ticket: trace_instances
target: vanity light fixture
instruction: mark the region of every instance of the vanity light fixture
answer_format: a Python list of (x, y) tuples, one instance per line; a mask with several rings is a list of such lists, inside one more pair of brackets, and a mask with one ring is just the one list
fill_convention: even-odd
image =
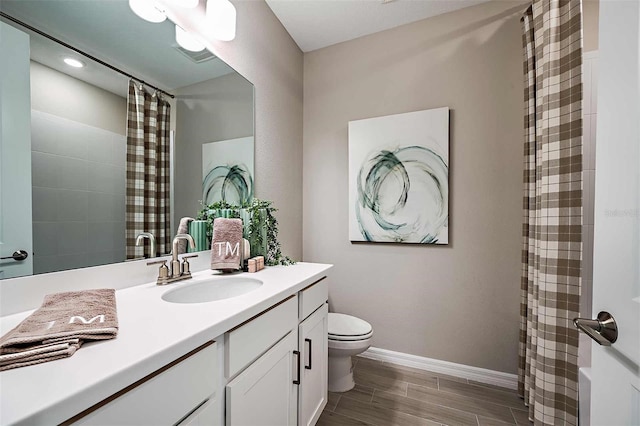
[(199, 2), (199, 0), (169, 0), (170, 3), (185, 8), (194, 8), (198, 6)]
[(211, 26), (211, 35), (215, 38), (222, 41), (229, 41), (235, 39), (236, 25), (236, 10), (233, 4), (228, 0), (207, 0), (206, 11), (206, 18), (209, 22)]
[(77, 59), (68, 57), (65, 57), (63, 60), (66, 64), (72, 67), (77, 68), (81, 68), (85, 67), (86, 64), (83, 62)]
[(166, 15), (163, 9), (158, 6), (155, 1), (151, 0), (129, 0), (129, 6), (133, 12), (141, 18), (149, 22), (156, 23), (162, 22), (166, 19)]
[(188, 51), (197, 52), (201, 51), (206, 48), (200, 41), (196, 40), (193, 36), (183, 29), (177, 25), (175, 25), (175, 32), (176, 42), (183, 48)]

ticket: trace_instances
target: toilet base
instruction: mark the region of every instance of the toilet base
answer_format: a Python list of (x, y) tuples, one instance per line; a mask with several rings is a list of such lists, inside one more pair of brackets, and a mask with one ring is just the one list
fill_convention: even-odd
[(328, 390), (332, 392), (345, 392), (354, 388), (355, 384), (353, 377), (353, 371), (352, 356), (360, 354), (368, 349), (371, 343), (371, 337), (360, 340), (337, 340), (330, 338), (328, 340)]
[(328, 390), (331, 392), (346, 392), (354, 388), (355, 384), (353, 377), (353, 368), (351, 356), (347, 355), (348, 356), (334, 356), (329, 358), (329, 367)]

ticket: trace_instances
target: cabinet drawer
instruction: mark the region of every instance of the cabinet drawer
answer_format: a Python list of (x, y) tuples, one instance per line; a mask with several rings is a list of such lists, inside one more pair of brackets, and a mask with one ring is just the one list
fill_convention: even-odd
[(217, 376), (216, 372), (217, 358), (216, 342), (210, 342), (169, 364), (81, 413), (63, 424), (102, 425), (168, 425), (175, 424), (215, 393), (217, 385)]
[(328, 298), (328, 284), (325, 277), (311, 285), (300, 292), (299, 311), (299, 320), (302, 321), (315, 311), (320, 306), (326, 302)]
[(290, 331), (297, 327), (298, 305), (297, 295), (260, 314), (256, 317), (225, 334), (225, 371), (228, 378), (232, 377), (256, 359)]

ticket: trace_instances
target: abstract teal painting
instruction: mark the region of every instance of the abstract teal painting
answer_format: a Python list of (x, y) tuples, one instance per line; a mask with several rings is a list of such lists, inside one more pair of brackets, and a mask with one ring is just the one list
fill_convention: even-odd
[(250, 203), (253, 198), (253, 183), (254, 179), (253, 160), (253, 136), (207, 143), (202, 145), (203, 194), (202, 199), (205, 205), (211, 204), (220, 201), (225, 201), (231, 204), (242, 205)]
[(432, 244), (448, 244), (449, 186), (449, 107), (440, 108), (359, 120), (349, 122), (349, 241)]

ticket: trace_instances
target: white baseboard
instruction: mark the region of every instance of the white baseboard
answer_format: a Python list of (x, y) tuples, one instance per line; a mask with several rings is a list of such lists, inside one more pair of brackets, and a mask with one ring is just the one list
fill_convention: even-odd
[(370, 347), (367, 351), (363, 352), (360, 356), (371, 359), (383, 361), (428, 371), (467, 379), (479, 382), (503, 387), (511, 389), (517, 389), (517, 375), (476, 367), (434, 359), (378, 348)]

